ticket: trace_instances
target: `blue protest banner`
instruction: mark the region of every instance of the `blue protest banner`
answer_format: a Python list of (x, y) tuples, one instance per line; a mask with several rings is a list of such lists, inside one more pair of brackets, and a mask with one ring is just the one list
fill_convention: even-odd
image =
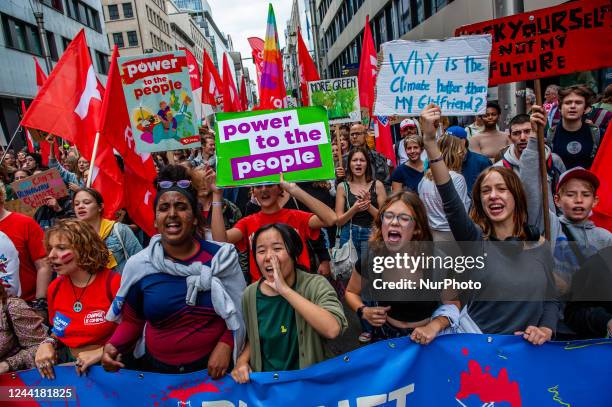
[[(533, 346), (519, 337), (507, 336), (462, 334), (439, 337), (428, 346), (420, 346), (405, 338), (380, 342), (300, 371), (252, 374), (251, 384), (238, 385), (229, 376), (214, 382), (203, 372), (181, 375), (165, 375), (124, 370), (114, 374), (104, 372), (100, 367), (94, 367), (86, 377), (77, 377), (73, 367), (56, 367), (56, 380), (43, 380), (35, 369), (1, 377), (0, 386), (34, 386), (74, 387), (74, 399), (63, 403), (69, 406), (201, 406), (205, 407), (290, 406), (360, 407), (369, 406), (601, 406), (612, 406), (612, 393), (608, 390), (612, 369), (612, 340), (599, 340), (549, 343), (542, 346)], [(38, 401), (39, 406), (54, 405), (47, 401)], [(20, 402), (13, 405), (27, 405)]]

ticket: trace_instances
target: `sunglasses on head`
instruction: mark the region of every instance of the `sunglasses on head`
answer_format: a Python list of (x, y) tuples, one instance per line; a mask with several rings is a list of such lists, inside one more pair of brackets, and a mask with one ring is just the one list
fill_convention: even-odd
[(161, 189), (166, 189), (170, 188), (175, 185), (180, 188), (182, 189), (186, 189), (190, 187), (191, 185), (191, 180), (180, 180), (176, 181), (159, 181), (158, 184), (158, 188)]

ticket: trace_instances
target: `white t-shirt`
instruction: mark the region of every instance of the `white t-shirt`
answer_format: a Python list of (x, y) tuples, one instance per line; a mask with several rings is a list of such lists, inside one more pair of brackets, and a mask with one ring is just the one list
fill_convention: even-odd
[[(443, 208), (443, 203), (433, 180), (429, 180), (427, 177), (423, 177), (418, 186), (418, 193), (426, 209), (430, 228), (437, 231), (451, 231)], [(470, 209), (471, 201), (468, 195), (466, 183), (464, 177), (460, 174), (450, 170), (450, 176), (455, 188), (467, 211)]]
[(5, 288), (9, 296), (19, 297), (21, 294), (21, 290), (19, 274), (19, 255), (17, 250), (13, 243), (10, 239), (4, 232), (0, 232), (0, 282)]

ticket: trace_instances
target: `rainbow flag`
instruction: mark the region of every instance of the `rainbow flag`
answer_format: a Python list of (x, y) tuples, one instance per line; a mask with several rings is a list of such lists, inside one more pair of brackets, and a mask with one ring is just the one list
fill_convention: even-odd
[(283, 76), (282, 56), (280, 51), (274, 11), (272, 4), (269, 4), (269, 11), (264, 45), (263, 60), (263, 66), (261, 79), (260, 100), (260, 104), (259, 109), (277, 109), (287, 107), (286, 100), (286, 93)]

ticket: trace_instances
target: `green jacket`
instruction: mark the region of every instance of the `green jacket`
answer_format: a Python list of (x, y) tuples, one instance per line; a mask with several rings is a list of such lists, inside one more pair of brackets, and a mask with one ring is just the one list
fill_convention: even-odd
[[(298, 269), (296, 273), (296, 282), (294, 290), (306, 299), (330, 312), (337, 319), (343, 333), (347, 326), (347, 322), (342, 305), (339, 300), (335, 291), (326, 279), (322, 275), (310, 274)], [(299, 353), (299, 367), (302, 369), (333, 357), (333, 354), (327, 345), (327, 340), (320, 336), (296, 311), (295, 315), (298, 331)], [(256, 298), (257, 287), (258, 281), (247, 287), (242, 298), (242, 308), (247, 330), (247, 337), (250, 344), (250, 365), (253, 371), (258, 372), (262, 371), (262, 361), (258, 325)]]

